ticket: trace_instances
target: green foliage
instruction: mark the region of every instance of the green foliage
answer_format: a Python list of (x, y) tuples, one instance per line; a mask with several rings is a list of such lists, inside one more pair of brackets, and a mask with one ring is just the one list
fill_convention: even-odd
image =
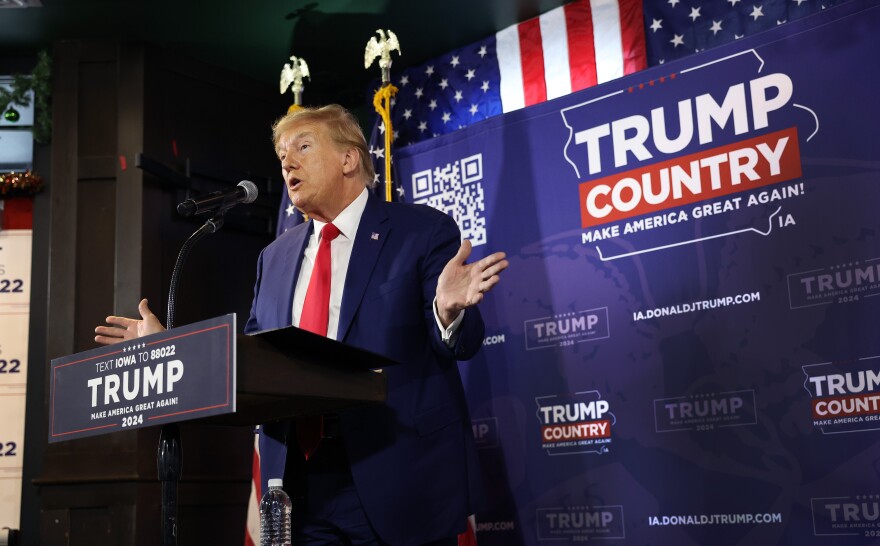
[(38, 61), (33, 71), (30, 75), (13, 74), (12, 89), (10, 90), (0, 87), (0, 112), (5, 112), (10, 103), (28, 106), (30, 102), (27, 92), (32, 89), (34, 93), (35, 109), (34, 140), (39, 143), (47, 143), (51, 137), (51, 112), (49, 104), (51, 92), (50, 84), (51, 68), (51, 61), (47, 52), (43, 51), (38, 54)]

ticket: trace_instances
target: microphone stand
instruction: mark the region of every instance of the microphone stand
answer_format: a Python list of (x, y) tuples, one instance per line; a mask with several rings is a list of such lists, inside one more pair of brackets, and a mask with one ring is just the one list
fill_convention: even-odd
[[(159, 442), (157, 456), (158, 477), (162, 485), (162, 506), (161, 511), (163, 546), (176, 546), (178, 535), (177, 515), (178, 501), (178, 485), (181, 476), (182, 450), (179, 428), (176, 423), (162, 425)], [(176, 296), (180, 273), (192, 247), (207, 234), (216, 232), (222, 227), (227, 208), (221, 208), (186, 240), (179, 253), (173, 270), (167, 305), (167, 329), (174, 328)]]
[(172, 274), (167, 306), (167, 329), (173, 328), (176, 308), (176, 294), (180, 273), (192, 247), (202, 238), (209, 233), (215, 233), (223, 226), (225, 214), (227, 209), (219, 209), (212, 218), (208, 220), (187, 239), (179, 252)]

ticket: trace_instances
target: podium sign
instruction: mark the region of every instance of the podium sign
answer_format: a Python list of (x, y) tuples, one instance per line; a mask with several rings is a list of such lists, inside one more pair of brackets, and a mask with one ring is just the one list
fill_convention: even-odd
[(236, 382), (236, 322), (234, 313), (126, 342), (90, 350), (52, 360), (51, 367), (49, 443), (137, 428), (234, 412)]

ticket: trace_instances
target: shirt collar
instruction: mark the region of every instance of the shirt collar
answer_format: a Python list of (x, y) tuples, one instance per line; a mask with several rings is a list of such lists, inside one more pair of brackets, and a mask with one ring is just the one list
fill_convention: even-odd
[[(341, 235), (350, 240), (354, 240), (358, 227), (359, 223), (367, 204), (369, 194), (365, 187), (355, 200), (336, 216), (332, 223), (339, 229)], [(315, 236), (320, 237), (321, 231), (326, 223), (313, 218)]]

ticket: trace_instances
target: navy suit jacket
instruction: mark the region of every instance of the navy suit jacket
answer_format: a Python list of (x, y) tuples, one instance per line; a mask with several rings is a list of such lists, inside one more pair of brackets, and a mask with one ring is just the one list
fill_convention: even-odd
[[(451, 349), (442, 340), (434, 318), (432, 305), (440, 272), (458, 250), (461, 234), (452, 218), (428, 206), (387, 203), (370, 196), (357, 231), (343, 293), (338, 330), (338, 341), (390, 357), (401, 364), (386, 369), (388, 388), (387, 403), (341, 413), (342, 433), (355, 485), (371, 524), (383, 540), (395, 546), (422, 544), (462, 532), (480, 494), (480, 484), (471, 424), (456, 361), (469, 359), (480, 349), (485, 328), (476, 306), (466, 310), (455, 345)], [(263, 250), (259, 259), (254, 299), (246, 334), (291, 325), (293, 293), (312, 226), (310, 221), (288, 231)]]

